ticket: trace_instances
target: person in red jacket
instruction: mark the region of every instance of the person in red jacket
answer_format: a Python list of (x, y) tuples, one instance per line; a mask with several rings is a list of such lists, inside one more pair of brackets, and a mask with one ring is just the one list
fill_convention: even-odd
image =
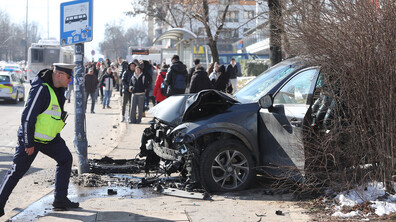
[[(161, 71), (160, 69), (160, 73), (157, 77), (154, 88), (153, 94), (155, 97), (157, 102), (160, 102), (166, 99), (166, 95), (161, 93), (161, 86), (164, 81), (164, 80), (166, 76), (167, 71), (169, 67), (169, 65), (165, 64), (162, 67)], [(166, 93), (166, 89), (162, 91), (165, 91)]]

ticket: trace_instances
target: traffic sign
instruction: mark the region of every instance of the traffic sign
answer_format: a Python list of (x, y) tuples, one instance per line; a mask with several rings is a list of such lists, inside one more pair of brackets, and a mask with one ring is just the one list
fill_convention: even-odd
[(61, 2), (60, 13), (60, 35), (61, 45), (69, 45), (86, 42), (92, 41), (93, 27), (93, 0), (80, 0), (62, 3)]

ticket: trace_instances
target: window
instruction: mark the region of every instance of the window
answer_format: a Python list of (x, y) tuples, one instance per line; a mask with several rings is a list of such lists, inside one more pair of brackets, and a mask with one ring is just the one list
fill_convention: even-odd
[(246, 19), (250, 19), (254, 18), (255, 14), (256, 13), (252, 10), (248, 10), (250, 11), (244, 11), (244, 18)]
[(307, 102), (308, 96), (310, 92), (310, 89), (315, 78), (317, 71), (316, 69), (312, 69), (301, 72), (283, 86), (277, 94), (274, 99), (274, 104), (306, 104)]
[(34, 63), (42, 63), (43, 61), (43, 49), (31, 49), (31, 62)]
[(0, 75), (0, 82), (10, 82), (10, 80), (9, 76), (4, 75)]
[[(239, 22), (239, 12), (237, 11), (228, 11), (226, 14), (225, 22)], [(219, 11), (219, 16), (222, 16), (224, 12), (225, 11)]]
[(220, 37), (224, 39), (234, 38), (238, 38), (238, 30), (230, 29), (228, 29), (224, 28), (220, 33)]

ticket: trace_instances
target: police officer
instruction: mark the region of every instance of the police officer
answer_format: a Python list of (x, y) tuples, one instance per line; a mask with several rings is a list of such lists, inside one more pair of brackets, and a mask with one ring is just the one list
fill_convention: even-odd
[(73, 77), (72, 72), (75, 65), (59, 63), (54, 63), (54, 70), (45, 69), (40, 71), (38, 75), (31, 82), (31, 88), (22, 114), (21, 123), (18, 132), (18, 144), (13, 159), (13, 164), (5, 176), (0, 187), (0, 216), (4, 215), (4, 207), (12, 191), (22, 177), (28, 170), (39, 151), (52, 158), (57, 162), (55, 181), (54, 201), (52, 205), (56, 208), (78, 208), (80, 203), (72, 202), (67, 198), (69, 180), (71, 172), (72, 160), (72, 156), (64, 141), (59, 134), (64, 127), (67, 114), (63, 109), (65, 101), (64, 92)]

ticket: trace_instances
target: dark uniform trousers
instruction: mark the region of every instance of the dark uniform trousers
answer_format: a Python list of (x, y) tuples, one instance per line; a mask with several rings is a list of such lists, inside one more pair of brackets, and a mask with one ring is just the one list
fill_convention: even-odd
[(68, 185), (71, 173), (72, 160), (72, 156), (70, 152), (63, 139), (58, 135), (50, 143), (46, 144), (38, 143), (34, 142), (34, 153), (31, 155), (29, 157), (25, 151), (25, 147), (23, 142), (19, 140), (16, 149), (16, 151), (13, 157), (13, 164), (8, 171), (4, 178), (0, 188), (0, 207), (4, 207), (4, 206), (10, 195), (12, 191), (22, 177), (29, 169), (32, 163), (37, 155), (39, 151), (50, 157), (56, 161), (57, 163), (55, 179), (55, 198), (63, 198), (67, 196)]

